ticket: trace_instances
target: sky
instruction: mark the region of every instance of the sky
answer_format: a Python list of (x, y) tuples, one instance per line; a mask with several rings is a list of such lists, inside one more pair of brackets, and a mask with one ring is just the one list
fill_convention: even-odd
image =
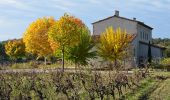
[(148, 25), (154, 28), (153, 33), (152, 31), (153, 37), (154, 38), (170, 38), (170, 0), (0, 0), (0, 41), (8, 40), (9, 39), (20, 38), (22, 37), (24, 32), (31, 22), (35, 21), (38, 17), (39, 18), (46, 16), (52, 16), (56, 19), (58, 19), (66, 13), (67, 13), (76, 17), (80, 18), (89, 28), (92, 32), (92, 23), (101, 19), (111, 16), (113, 16), (115, 10), (119, 10), (119, 12), (120, 16), (125, 17), (132, 19), (134, 17)]

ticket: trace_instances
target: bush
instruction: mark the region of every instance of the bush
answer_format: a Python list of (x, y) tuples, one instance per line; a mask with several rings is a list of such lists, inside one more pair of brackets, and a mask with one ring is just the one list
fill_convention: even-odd
[(160, 63), (152, 63), (151, 67), (152, 65), (152, 68), (157, 69), (164, 69), (163, 65)]
[(38, 63), (35, 61), (31, 61), (30, 63), (29, 61), (29, 66), (32, 66), (32, 68), (38, 68), (39, 63)]
[(166, 70), (170, 71), (170, 58), (166, 58), (162, 60), (161, 63), (165, 69), (168, 69)]
[(162, 60), (161, 63), (162, 65), (166, 66), (170, 66), (170, 58), (166, 58)]

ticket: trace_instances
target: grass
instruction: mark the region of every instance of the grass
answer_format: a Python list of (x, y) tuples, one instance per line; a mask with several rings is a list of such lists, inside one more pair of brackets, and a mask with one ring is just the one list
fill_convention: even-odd
[[(136, 88), (132, 91), (126, 94), (125, 96), (127, 100), (170, 100), (170, 88), (169, 90), (170, 86), (170, 72), (155, 72), (151, 75), (152, 76), (145, 79), (140, 82), (140, 86)], [(166, 77), (168, 78), (164, 80), (160, 80), (155, 78), (157, 76), (161, 76)]]
[(136, 88), (132, 91), (131, 92), (126, 94), (125, 97), (129, 100), (136, 100), (140, 99), (143, 100), (141, 99), (146, 98), (146, 95), (154, 89), (157, 83), (156, 81), (150, 78), (146, 78), (148, 79), (143, 80), (140, 82), (140, 86)]
[[(167, 79), (162, 81), (159, 85), (157, 89), (153, 92), (152, 92), (150, 96), (149, 95), (150, 100), (170, 100), (170, 88), (169, 90), (170, 86), (170, 79), (169, 78)], [(166, 77), (169, 73), (165, 73)]]
[(154, 72), (152, 76), (161, 76), (170, 77), (170, 72), (160, 71), (156, 71), (158, 72)]
[[(12, 69), (49, 69), (62, 68), (62, 65), (60, 63), (56, 63), (48, 65), (44, 65), (44, 63), (38, 64), (36, 62), (30, 61), (31, 62), (23, 63), (16, 63), (8, 66), (2, 67), (0, 68), (1, 70)], [(65, 63), (65, 68), (74, 68), (74, 65), (72, 63), (68, 62)]]

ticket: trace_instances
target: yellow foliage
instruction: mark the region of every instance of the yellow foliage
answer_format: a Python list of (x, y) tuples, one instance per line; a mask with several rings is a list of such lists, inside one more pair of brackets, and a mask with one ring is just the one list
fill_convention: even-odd
[(76, 18), (76, 17), (65, 14), (64, 16), (63, 16), (57, 21), (55, 23), (50, 29), (48, 36), (50, 40), (54, 41), (54, 42), (59, 45), (58, 46), (62, 53), (62, 62), (63, 72), (64, 70), (64, 58), (65, 48), (69, 46), (74, 46), (72, 45), (78, 44), (81, 31), (83, 30), (81, 29), (86, 27), (85, 26), (80, 19)]
[(12, 59), (16, 59), (16, 58), (24, 56), (25, 52), (25, 46), (22, 39), (16, 40), (17, 39), (9, 41), (5, 44), (5, 50), (7, 55), (11, 57)]
[(55, 47), (56, 46), (53, 46), (57, 44), (52, 44), (52, 46), (50, 42), (51, 42), (48, 37), (48, 32), (50, 27), (54, 25), (55, 21), (55, 19), (51, 17), (50, 18), (44, 17), (45, 18), (40, 18), (35, 21), (36, 22), (31, 23), (27, 29), (26, 30), (24, 34), (23, 39), (24, 42), (26, 47), (26, 51), (31, 53), (33, 54), (37, 54), (39, 56), (43, 56), (45, 57), (53, 53), (51, 46)]
[(58, 44), (59, 44), (59, 46), (63, 48), (63, 46), (69, 45), (73, 44), (77, 42), (79, 38), (78, 39), (81, 29), (81, 28), (85, 27), (85, 26), (81, 20), (77, 18), (73, 17), (75, 16), (70, 16), (66, 14), (63, 16), (57, 21), (55, 23), (50, 29), (49, 34), (49, 38), (54, 41)]
[(114, 61), (118, 59), (122, 59), (125, 55), (127, 51), (126, 49), (128, 48), (129, 44), (129, 43), (131, 40), (132, 39), (131, 36), (126, 33), (126, 31), (123, 31), (119, 28), (115, 30), (111, 27), (110, 27), (106, 29), (105, 32), (102, 33), (100, 37), (100, 39), (99, 52), (100, 56), (110, 61)]

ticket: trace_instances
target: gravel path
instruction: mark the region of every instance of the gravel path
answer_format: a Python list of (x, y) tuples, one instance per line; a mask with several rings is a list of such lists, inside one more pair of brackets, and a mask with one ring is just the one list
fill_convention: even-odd
[[(6, 74), (21, 73), (51, 73), (61, 71), (63, 70), (60, 68), (56, 68), (58, 69), (14, 69), (0, 70), (0, 74)], [(75, 72), (75, 69), (73, 68), (66, 68), (65, 67), (64, 72)], [(98, 72), (108, 72), (108, 70), (100, 71), (98, 69)], [(129, 74), (133, 73), (133, 71), (128, 71), (128, 75)], [(122, 71), (123, 73), (127, 73), (127, 71)], [(85, 70), (80, 70), (83, 71)], [(97, 70), (92, 70), (95, 71)]]

